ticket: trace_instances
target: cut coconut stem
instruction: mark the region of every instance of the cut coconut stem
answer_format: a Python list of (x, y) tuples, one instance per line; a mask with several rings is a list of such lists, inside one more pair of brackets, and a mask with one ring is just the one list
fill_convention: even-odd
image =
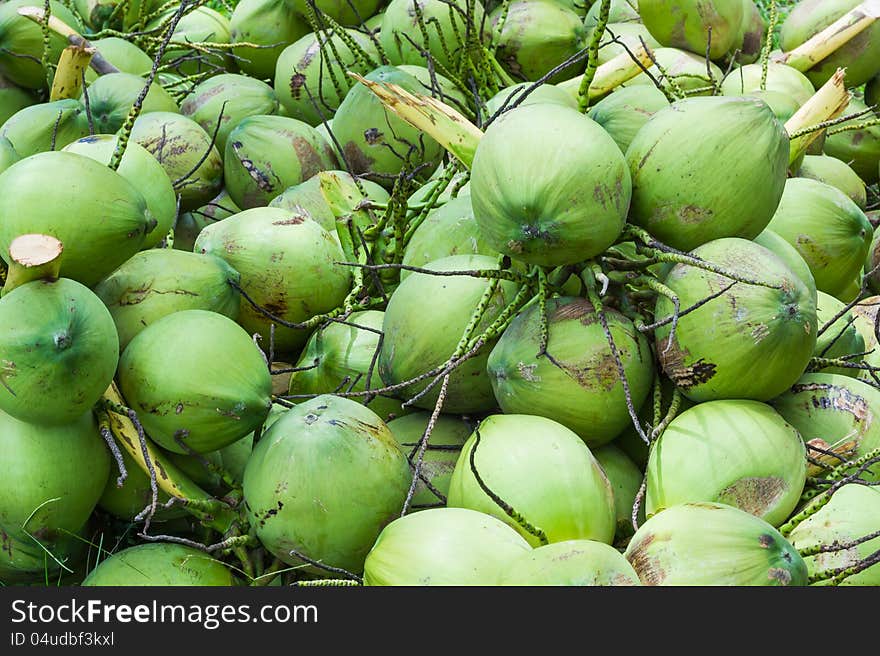
[[(80, 34), (55, 15), (49, 15), (48, 28), (52, 31), (67, 39), (72, 45), (87, 48), (93, 48), (92, 44)], [(89, 63), (92, 69), (100, 75), (120, 72), (118, 68), (108, 61), (95, 49), (94, 55)], [(23, 7), (18, 9), (17, 13), (39, 24), (44, 23), (44, 9), (39, 7)]]
[[(625, 51), (598, 67), (589, 87), (588, 96), (590, 101), (605, 96), (616, 88), (635, 77), (654, 65), (651, 51), (642, 43), (637, 48)], [(581, 76), (557, 84), (557, 86), (575, 97), (577, 96), (582, 80)]]
[(62, 51), (53, 81), (50, 96), (50, 101), (65, 99), (78, 99), (82, 93), (83, 79), (83, 73), (88, 67), (93, 55), (97, 52), (95, 48), (88, 48), (80, 46), (69, 46)]
[(63, 247), (61, 242), (54, 237), (40, 234), (27, 234), (15, 238), (9, 246), (9, 267), (5, 284), (0, 295), (5, 295), (17, 287), (36, 280), (56, 280), (59, 276)]
[(880, 16), (880, 0), (867, 0), (844, 15), (832, 24), (793, 50), (783, 55), (777, 60), (800, 71), (805, 72), (832, 54), (874, 23)]
[[(851, 95), (847, 90), (845, 84), (845, 69), (838, 69), (834, 75), (785, 123), (785, 130), (790, 135), (796, 134), (805, 128), (825, 122), (838, 116), (843, 112), (851, 99)], [(798, 158), (821, 133), (821, 129), (792, 139), (790, 143), (790, 151), (789, 164), (795, 162)]]

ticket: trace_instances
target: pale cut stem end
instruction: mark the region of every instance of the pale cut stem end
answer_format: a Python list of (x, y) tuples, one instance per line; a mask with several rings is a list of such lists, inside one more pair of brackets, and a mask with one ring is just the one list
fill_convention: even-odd
[(606, 95), (621, 85), (632, 79), (653, 65), (652, 54), (642, 43), (632, 51), (632, 56), (627, 52), (622, 53), (598, 67), (588, 93), (590, 100)]
[(5, 295), (17, 287), (36, 280), (55, 280), (59, 277), (63, 247), (62, 243), (53, 236), (38, 234), (26, 234), (18, 237), (12, 241), (9, 250), (9, 267), (5, 284), (0, 295)]
[[(785, 129), (789, 135), (794, 134), (805, 128), (816, 125), (837, 117), (843, 112), (849, 103), (851, 95), (847, 90), (845, 84), (845, 69), (839, 69), (785, 124)], [(790, 164), (796, 161), (812, 142), (820, 136), (822, 129), (790, 140)]]
[(79, 99), (82, 92), (83, 73), (90, 63), (92, 58), (96, 51), (94, 48), (88, 48), (74, 45), (66, 48), (62, 51), (53, 81), (50, 97), (50, 101), (65, 99)]

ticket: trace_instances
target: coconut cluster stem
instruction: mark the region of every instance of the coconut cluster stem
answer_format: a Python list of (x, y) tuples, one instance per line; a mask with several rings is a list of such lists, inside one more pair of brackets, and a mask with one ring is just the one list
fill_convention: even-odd
[[(795, 135), (805, 128), (833, 119), (842, 114), (851, 99), (851, 95), (847, 90), (845, 84), (845, 69), (838, 69), (834, 75), (785, 123), (785, 130), (790, 135)], [(806, 150), (812, 142), (819, 137), (821, 131), (814, 131), (791, 138), (789, 164), (794, 163)]]
[(63, 248), (62, 243), (54, 237), (41, 234), (27, 234), (15, 238), (10, 245), (6, 280), (0, 295), (5, 295), (17, 287), (36, 280), (54, 280), (59, 278)]
[(611, 0), (601, 0), (597, 22), (589, 46), (589, 52), (587, 66), (584, 74), (581, 80), (578, 95), (578, 108), (581, 113), (586, 113), (589, 106), (590, 97), (589, 92), (598, 67), (598, 57), (600, 44), (606, 28), (609, 19), (611, 4)]

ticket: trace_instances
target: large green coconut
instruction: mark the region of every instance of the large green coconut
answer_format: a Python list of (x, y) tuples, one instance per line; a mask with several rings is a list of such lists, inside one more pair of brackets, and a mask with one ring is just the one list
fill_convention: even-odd
[[(845, 68), (847, 86), (858, 87), (880, 72), (880, 25), (875, 22), (806, 72), (817, 89), (829, 79), (838, 68)], [(862, 0), (802, 0), (791, 10), (781, 27), (779, 35), (781, 49), (787, 52), (796, 48), (840, 18), (850, 10), (862, 4)]]
[(340, 567), (356, 573), (363, 571), (364, 560), (385, 525), (398, 516), (405, 501), (411, 478), (409, 465), (388, 428), (375, 413), (354, 401), (330, 395), (323, 395), (290, 409), (266, 431), (256, 446), (245, 470), (243, 491), (249, 520), (264, 547), (282, 561), (291, 565), (303, 564), (294, 551), (332, 567)]
[[(129, 141), (126, 145), (117, 173), (127, 180), (143, 195), (152, 216), (156, 221), (156, 225), (146, 236), (141, 249), (153, 248), (164, 239), (174, 224), (177, 213), (176, 195), (170, 180), (159, 162), (145, 149), (137, 143)], [(88, 157), (109, 166), (118, 143), (117, 135), (103, 134), (84, 137), (67, 145), (63, 150)]]
[(809, 289), (817, 292), (814, 277), (809, 267), (795, 247), (769, 228), (765, 228), (753, 241), (769, 250), (782, 260), (795, 275), (802, 280)]
[[(47, 74), (42, 65), (44, 46), (43, 30), (38, 23), (18, 14), (18, 9), (25, 7), (37, 7), (42, 9), (44, 5), (43, 0), (11, 0), (0, 4), (0, 75), (20, 86), (31, 89), (41, 89), (47, 87)], [(50, 14), (60, 19), (75, 30), (82, 29), (79, 20), (64, 3), (56, 0), (49, 0)], [(50, 30), (48, 45), (48, 62), (57, 63), (62, 50), (69, 44), (66, 38)]]
[[(876, 553), (880, 547), (880, 536), (854, 545), (853, 543), (876, 533), (880, 524), (880, 492), (876, 488), (855, 484), (847, 484), (832, 494), (831, 499), (813, 515), (796, 526), (788, 537), (797, 550), (806, 550), (837, 545), (853, 545), (843, 549), (834, 549), (805, 558), (811, 576), (824, 572), (831, 572), (852, 567)], [(840, 581), (840, 585), (853, 586), (880, 586), (880, 564), (875, 564)]]
[(267, 115), (244, 117), (230, 133), (226, 143), (224, 157), (224, 176), (226, 188), (236, 205), (245, 209), (265, 206), (276, 196), (290, 186), (301, 183), (323, 170), (333, 169), (337, 167), (336, 157), (321, 136), (307, 123), (291, 118)]
[(500, 574), (519, 557), (532, 552), (529, 543), (514, 530), (496, 517), (464, 508), (436, 508), (403, 516), (385, 527), (367, 556), (364, 568), (364, 584), (368, 586), (486, 586), (497, 584)]
[(713, 240), (694, 250), (693, 255), (735, 274), (771, 285), (765, 286), (738, 282), (725, 291), (734, 282), (725, 276), (690, 265), (676, 264), (664, 282), (678, 298), (682, 311), (714, 294), (720, 294), (679, 319), (670, 343), (674, 303), (663, 295), (658, 297), (654, 320), (668, 322), (655, 331), (656, 348), (662, 368), (687, 397), (696, 402), (718, 399), (747, 398), (764, 401), (779, 395), (798, 379), (806, 368), (815, 347), (817, 326), (815, 293), (772, 252), (753, 242), (735, 238)]
[(119, 335), (119, 346), (122, 351), (133, 338), (148, 326), (165, 316), (182, 310), (199, 309), (217, 312), (233, 319), (237, 318), (240, 302), (239, 294), (228, 282), (239, 282), (240, 275), (227, 263), (218, 257), (169, 249), (151, 249), (137, 254), (123, 264), (95, 287), (95, 292), (110, 310)]
[(865, 183), (855, 172), (852, 168), (842, 161), (833, 157), (816, 155), (806, 155), (798, 172), (798, 177), (809, 178), (832, 186), (840, 190), (855, 202), (858, 207), (864, 211), (867, 206), (867, 195)]
[[(121, 128), (133, 104), (145, 86), (146, 80), (136, 75), (125, 73), (109, 73), (101, 76), (88, 86), (84, 93), (88, 95), (89, 105), (95, 132), (103, 134), (115, 133)], [(155, 81), (151, 86), (143, 102), (141, 115), (156, 111), (167, 112), (178, 112), (178, 105), (174, 98)], [(84, 95), (80, 101), (85, 102)]]
[[(346, 75), (349, 70), (365, 76), (380, 59), (375, 45), (369, 37), (353, 29), (346, 29), (346, 40), (334, 33), (309, 33), (284, 49), (277, 61), (274, 80), (275, 93), (289, 115), (312, 125), (331, 119), (347, 92), (356, 82)], [(353, 51), (344, 41), (355, 43), (363, 52)]]
[(89, 134), (88, 118), (84, 105), (73, 99), (65, 99), (52, 102), (30, 105), (20, 110), (10, 117), (0, 128), (0, 135), (8, 139), (14, 146), (20, 157), (27, 157), (37, 153), (60, 149), (72, 142)]
[(257, 115), (271, 115), (277, 113), (279, 106), (278, 100), (272, 88), (266, 83), (245, 75), (226, 73), (209, 78), (195, 87), (186, 97), (181, 104), (180, 110), (183, 115), (192, 118), (209, 134), (217, 133), (216, 144), (220, 151), (224, 150), (229, 133), (246, 117)]
[[(623, 386), (611, 348), (599, 319), (590, 302), (583, 298), (559, 297), (546, 302), (546, 317), (542, 318), (540, 305), (534, 302), (517, 315), (494, 347), (487, 362), (487, 370), (496, 399), (505, 413), (525, 413), (551, 418), (577, 433), (591, 448), (602, 445), (617, 436), (630, 422)], [(647, 397), (653, 380), (653, 357), (648, 341), (624, 315), (608, 309), (605, 316), (628, 382), (630, 396), (635, 407), (640, 407)], [(541, 334), (545, 327), (547, 331), (546, 353), (541, 353)]]
[[(471, 198), (477, 223), (487, 242), (498, 251), (530, 264), (554, 266), (579, 262), (597, 255), (609, 247), (622, 232), (630, 202), (630, 177), (625, 161), (613, 139), (591, 119), (570, 108), (555, 104), (540, 104), (520, 107), (505, 113), (488, 128), (476, 151), (471, 171)], [(533, 164), (536, 160), (543, 163), (537, 170)]]
[[(425, 506), (434, 506), (444, 502), (448, 495), (451, 478), (463, 445), (473, 432), (473, 425), (464, 419), (453, 415), (441, 414), (436, 419), (423, 454), (419, 480), (412, 496), (410, 510), (415, 510)], [(420, 444), (431, 418), (431, 412), (421, 411), (403, 416), (388, 422), (388, 426), (402, 450), (414, 466), (418, 459)], [(434, 490), (445, 496), (441, 499)], [(430, 483), (431, 489), (426, 485), (425, 480)]]
[[(152, 58), (131, 41), (118, 37), (106, 37), (106, 38), (91, 40), (90, 44), (97, 49), (101, 56), (122, 72), (142, 76), (149, 75), (153, 62)], [(90, 67), (86, 72), (86, 81), (89, 85), (98, 78), (98, 73)]]
[(807, 566), (795, 549), (774, 527), (754, 515), (725, 504), (701, 502), (675, 505), (657, 514), (640, 527), (626, 549), (625, 556), (633, 566), (644, 585), (731, 586), (801, 586), (807, 584)]
[[(28, 578), (42, 579), (58, 570), (72, 549), (70, 541), (85, 524), (95, 507), (110, 473), (110, 457), (89, 409), (57, 426), (27, 424), (0, 411), (0, 478), (3, 482), (0, 488), (0, 532), (3, 547), (0, 551), (0, 580), (5, 584)], [(64, 401), (63, 393), (48, 402), (56, 403)]]
[[(428, 263), (448, 256), (476, 254), (494, 256), (499, 255), (487, 242), (477, 224), (469, 195), (460, 195), (428, 213), (413, 233), (404, 253), (403, 264), (408, 266), (421, 267)], [(401, 271), (401, 279), (405, 278), (411, 272)]]
[[(874, 116), (867, 114), (830, 129), (825, 140), (824, 153), (840, 160), (852, 168), (866, 184), (876, 183), (880, 177), (880, 125), (872, 125), (854, 130), (846, 129), (856, 124), (868, 122)], [(862, 99), (854, 96), (844, 111), (845, 115), (866, 111), (868, 107)]]
[(207, 226), (241, 212), (241, 209), (236, 206), (224, 189), (213, 199), (203, 206), (185, 213), (180, 214), (174, 228), (174, 241), (173, 245), (175, 249), (192, 252), (197, 238), (203, 229)]
[[(616, 516), (612, 488), (604, 472), (590, 450), (576, 434), (551, 419), (528, 415), (506, 414), (491, 416), (483, 421), (464, 445), (450, 482), (448, 501), (449, 507), (463, 507), (493, 515), (517, 530), (532, 546), (575, 539), (590, 539), (610, 544), (615, 534)], [(487, 492), (485, 488), (515, 511), (530, 527), (514, 519)]]
[(121, 175), (89, 157), (67, 152), (46, 152), (22, 159), (0, 174), (0, 253), (6, 255), (12, 241), (20, 235), (37, 233), (50, 235), (60, 240), (64, 249), (61, 265), (61, 275), (78, 281), (87, 286), (94, 285), (140, 249), (146, 237), (157, 224), (140, 192)]
[[(389, 189), (398, 174), (405, 168), (411, 169), (424, 163), (428, 164), (424, 178), (438, 164), (444, 152), (437, 142), (387, 109), (367, 87), (359, 84), (350, 89), (334, 115), (333, 132), (342, 149), (346, 165), (353, 174), (364, 174)], [(396, 67), (382, 66), (365, 75), (366, 79), (376, 82), (396, 84), (411, 93), (420, 94), (425, 92), (424, 85), (414, 76)]]
[(678, 504), (692, 502), (719, 502), (744, 510), (775, 526), (782, 525), (798, 503), (805, 483), (807, 462), (804, 444), (799, 433), (768, 405), (750, 400), (719, 400), (699, 404), (679, 415), (672, 421), (652, 448), (647, 469), (646, 514), (650, 517)]
[[(800, 107), (816, 92), (809, 80), (798, 70), (784, 64), (773, 62), (768, 62), (766, 79), (764, 90), (780, 92), (794, 99)], [(743, 65), (735, 69), (728, 74), (721, 83), (721, 95), (730, 96), (751, 95), (762, 90), (763, 66), (759, 63)]]
[(661, 91), (654, 86), (639, 85), (631, 87), (620, 88), (591, 107), (588, 116), (597, 122), (614, 140), (624, 154), (637, 133), (656, 112), (669, 106), (669, 101)]
[(714, 95), (715, 88), (724, 76), (723, 71), (714, 63), (706, 61), (705, 56), (674, 48), (659, 47), (652, 50), (656, 64), (649, 67), (647, 72), (642, 72), (621, 86), (649, 85), (654, 86), (658, 84), (670, 93), (676, 93), (680, 90), (691, 95)]
[[(454, 354), (471, 319), (489, 285), (489, 280), (468, 275), (432, 275), (428, 273), (411, 273), (396, 289), (388, 304), (383, 323), (384, 336), (379, 361), (379, 372), (386, 385), (403, 383), (444, 365)], [(448, 412), (463, 413), (492, 410), (496, 403), (485, 366), (494, 341), (490, 341), (473, 357), (463, 362), (452, 371), (443, 408)], [(489, 327), (514, 298), (518, 287), (514, 282), (501, 280), (498, 284), (472, 334), (479, 335)], [(498, 269), (497, 258), (481, 255), (457, 255), (430, 262), (426, 269), (449, 272)], [(396, 391), (400, 398), (409, 399), (426, 390), (431, 381), (430, 377)], [(440, 381), (414, 403), (416, 407), (432, 409), (439, 395)]]
[[(194, 251), (221, 257), (241, 274), (241, 287), (256, 304), (284, 321), (298, 323), (334, 309), (340, 305), (349, 291), (351, 268), (340, 265), (345, 259), (338, 240), (318, 224), (296, 213), (277, 208), (254, 208), (205, 227), (195, 242)], [(269, 348), (272, 320), (257, 310), (242, 296), (238, 321), (250, 334), (259, 333), (265, 348)], [(273, 335), (276, 353), (296, 354), (309, 338), (309, 330), (288, 328), (277, 325)]]
[(264, 80), (271, 79), (274, 74), (277, 59), (287, 45), (294, 42), (312, 30), (307, 21), (291, 7), (287, 0), (243, 0), (235, 6), (230, 22), (231, 42), (238, 45), (233, 49), (236, 64), (242, 73)]
[(443, 0), (392, 0), (384, 11), (379, 36), (380, 42), (392, 65), (404, 64), (427, 65), (423, 51), (427, 51), (435, 66), (454, 71), (459, 60), (466, 57), (466, 35), (473, 39), (483, 40), (488, 37), (488, 26), (484, 20), (484, 9), (480, 0), (450, 0), (451, 4)]
[(13, 115), (20, 110), (35, 103), (36, 99), (31, 92), (22, 88), (7, 80), (0, 75), (0, 127)]
[(245, 436), (265, 420), (271, 405), (271, 378), (262, 354), (248, 334), (230, 319), (214, 312), (194, 309), (176, 312), (154, 322), (132, 339), (119, 360), (118, 379), (121, 392), (131, 407), (136, 411), (145, 429), (157, 444), (175, 453), (187, 453), (189, 449), (202, 453), (219, 449)]
[(149, 151), (160, 163), (180, 196), (180, 208), (185, 211), (195, 209), (213, 199), (220, 190), (223, 179), (223, 161), (209, 133), (193, 120), (176, 113), (159, 111), (140, 116), (135, 122), (131, 138)]
[(824, 183), (806, 178), (792, 178), (785, 182), (785, 189), (778, 207), (768, 227), (795, 247), (810, 267), (819, 290), (835, 296), (841, 295), (863, 267), (871, 242), (873, 230), (863, 211), (843, 191)]
[[(319, 327), (309, 339), (295, 366), (303, 370), (291, 374), (289, 389), (290, 395), (328, 394), (338, 392), (358, 392), (382, 386), (377, 365), (384, 312), (374, 311), (354, 312), (346, 318), (344, 323), (331, 322), (325, 327)], [(386, 395), (378, 395), (369, 402), (368, 407), (384, 421), (402, 413), (400, 401)], [(362, 396), (352, 399), (363, 403), (368, 397)]]
[[(223, 47), (231, 42), (231, 33), (230, 20), (222, 14), (206, 6), (199, 6), (184, 15), (175, 28), (171, 41), (162, 58), (162, 62), (169, 70), (182, 75), (210, 75), (220, 70), (230, 68), (232, 60)], [(151, 30), (159, 27), (173, 16), (177, 8), (172, 8), (149, 23), (146, 29)], [(196, 44), (200, 43), (219, 44), (210, 51), (193, 47), (185, 47), (189, 43)]]
[[(841, 315), (818, 335), (814, 354), (818, 357), (833, 359), (849, 356), (848, 360), (854, 364), (859, 362), (861, 358), (852, 358), (851, 356), (863, 353), (867, 346), (864, 339), (855, 324), (853, 315), (851, 311), (843, 312), (846, 305), (834, 297), (818, 291), (817, 316), (819, 330), (822, 331), (823, 327), (835, 317)], [(858, 369), (854, 369), (842, 367), (828, 367), (820, 370), (824, 373), (832, 373), (855, 377), (860, 373)]]
[(9, 140), (4, 137), (0, 136), (0, 174), (20, 159), (18, 154)]
[[(587, 43), (583, 21), (574, 11), (552, 0), (529, 1), (517, 0), (498, 7), (488, 16), (498, 60), (515, 79), (533, 81), (540, 78), (585, 47)], [(584, 59), (559, 71), (547, 80), (550, 85), (581, 73), (587, 63)]]
[[(632, 512), (643, 478), (643, 473), (628, 455), (614, 442), (593, 450), (593, 454), (605, 473), (612, 487), (613, 492), (616, 520), (615, 539), (624, 539), (632, 535), (634, 531), (632, 524)], [(644, 506), (640, 510), (639, 517), (644, 521)]]
[[(728, 237), (754, 238), (768, 225), (783, 193), (789, 157), (789, 138), (782, 125), (764, 101), (747, 97), (712, 97), (681, 100), (656, 113), (636, 135), (626, 153), (632, 177), (632, 199), (629, 220), (643, 227), (662, 242), (681, 250), (690, 250), (713, 239)], [(713, 126), (699, 139), (694, 140), (694, 131), (704, 124)], [(748, 146), (743, 145), (747, 135)]]
[(601, 542), (590, 540), (568, 540), (539, 547), (516, 558), (500, 573), (497, 585), (508, 586), (626, 586), (641, 585), (637, 574), (627, 560), (614, 548)]
[(230, 568), (210, 554), (185, 545), (161, 542), (142, 544), (122, 550), (101, 561), (89, 574), (81, 585), (88, 587), (171, 586), (231, 586), (236, 584)]
[(700, 0), (639, 0), (639, 16), (654, 37), (665, 46), (681, 48), (702, 56), (708, 51), (710, 59), (718, 59), (730, 51), (738, 41), (743, 20), (744, 8), (742, 0), (713, 0), (707, 3)]
[[(801, 433), (804, 440), (826, 451), (831, 450), (847, 460), (854, 460), (880, 448), (880, 423), (874, 409), (880, 408), (880, 391), (863, 381), (837, 374), (818, 373), (804, 375), (790, 390), (773, 401), (773, 405), (780, 414)], [(880, 464), (875, 464), (860, 474), (860, 478), (871, 481), (880, 480)], [(832, 467), (841, 463), (837, 460), (830, 460)], [(809, 454), (818, 457), (820, 453), (807, 450)]]

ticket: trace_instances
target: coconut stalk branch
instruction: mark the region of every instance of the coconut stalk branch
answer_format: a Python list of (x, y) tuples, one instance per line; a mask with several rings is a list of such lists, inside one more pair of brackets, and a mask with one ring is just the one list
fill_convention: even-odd
[(832, 54), (874, 23), (880, 16), (880, 0), (867, 0), (851, 10), (829, 26), (793, 50), (782, 55), (778, 61), (800, 71), (805, 72)]
[(599, 50), (601, 39), (605, 32), (609, 19), (611, 0), (601, 0), (597, 22), (589, 46), (589, 53), (587, 66), (579, 84), (578, 95), (578, 108), (581, 113), (586, 113), (589, 106), (590, 97), (589, 92), (597, 72), (597, 67)]
[(54, 280), (59, 277), (63, 247), (62, 243), (53, 236), (39, 234), (27, 234), (15, 238), (10, 245), (9, 250), (8, 269), (5, 284), (0, 292), (0, 296), (5, 295), (17, 287), (36, 280)]
[[(654, 65), (651, 51), (644, 43), (640, 43), (635, 49), (626, 50), (597, 68), (590, 84), (587, 94), (590, 101), (606, 95), (619, 86), (635, 77)], [(560, 83), (556, 86), (572, 94), (579, 93), (582, 78), (575, 78)]]
[[(785, 130), (790, 135), (795, 135), (804, 128), (830, 120), (842, 114), (851, 99), (851, 94), (847, 90), (845, 84), (845, 69), (838, 69), (834, 75), (785, 123)], [(791, 139), (789, 163), (795, 162), (799, 157), (819, 136), (822, 131), (815, 131)]]
[[(66, 23), (54, 15), (50, 15), (48, 21), (48, 29), (68, 40), (71, 45), (83, 48), (90, 48), (95, 50), (89, 64), (93, 70), (100, 75), (120, 72), (118, 68), (105, 59), (89, 41)], [(18, 14), (29, 19), (38, 24), (43, 24), (45, 20), (44, 8), (36, 7), (23, 7), (18, 9)]]
[(68, 46), (62, 51), (54, 77), (50, 94), (50, 101), (72, 98), (77, 100), (82, 93), (83, 81), (83, 73), (88, 67), (93, 55), (97, 52), (95, 48), (87, 48), (80, 46)]

